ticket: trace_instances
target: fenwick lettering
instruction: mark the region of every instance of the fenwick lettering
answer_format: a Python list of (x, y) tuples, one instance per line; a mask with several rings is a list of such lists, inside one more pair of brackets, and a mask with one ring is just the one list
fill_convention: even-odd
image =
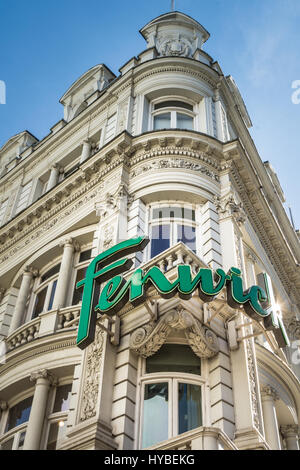
[[(97, 312), (109, 315), (114, 315), (129, 301), (135, 306), (145, 301), (146, 291), (152, 284), (163, 298), (170, 298), (177, 294), (184, 300), (190, 299), (194, 291), (198, 288), (200, 298), (205, 302), (211, 302), (226, 286), (227, 294), (227, 302), (231, 308), (238, 308), (242, 306), (248, 315), (255, 320), (264, 322), (266, 329), (274, 331), (279, 347), (284, 347), (289, 344), (287, 335), (283, 324), (275, 309), (270, 307), (270, 300), (267, 275), (264, 277), (265, 289), (259, 286), (253, 286), (244, 292), (240, 269), (232, 268), (227, 274), (221, 269), (217, 269), (215, 273), (210, 269), (202, 267), (193, 278), (190, 265), (181, 264), (177, 266), (178, 274), (177, 279), (171, 283), (158, 267), (153, 266), (146, 273), (140, 268), (136, 269), (126, 282), (121, 274), (129, 270), (133, 264), (132, 260), (125, 256), (142, 251), (149, 242), (148, 237), (140, 237), (123, 241), (95, 257), (88, 266), (85, 278), (76, 284), (77, 289), (84, 286), (77, 340), (77, 344), (82, 350), (94, 340)], [(100, 291), (100, 284), (102, 285), (108, 281)]]

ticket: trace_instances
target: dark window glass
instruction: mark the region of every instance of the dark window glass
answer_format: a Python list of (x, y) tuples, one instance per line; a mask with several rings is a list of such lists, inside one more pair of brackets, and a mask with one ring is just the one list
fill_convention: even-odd
[(45, 301), (47, 291), (48, 287), (46, 287), (43, 289), (37, 294), (35, 302), (34, 311), (33, 309), (32, 319), (36, 318), (41, 312), (43, 312)]
[(157, 383), (155, 384), (149, 384), (145, 385), (143, 416), (143, 433), (142, 446), (143, 448), (148, 447), (158, 442), (168, 439), (168, 383)]
[(28, 421), (32, 404), (33, 397), (30, 397), (20, 402), (9, 410), (9, 415), (6, 430), (6, 432)]
[(52, 309), (53, 305), (54, 298), (56, 290), (57, 284), (57, 280), (55, 280), (52, 285), (50, 298), (48, 307), (48, 311)]
[(190, 220), (195, 221), (195, 210), (190, 209), (182, 207), (164, 207), (160, 208), (154, 208), (152, 214), (152, 219), (175, 218), (187, 219)]
[(45, 281), (51, 277), (59, 272), (60, 268), (60, 262), (59, 264), (53, 267), (48, 271), (41, 277), (41, 283)]
[(58, 441), (62, 440), (64, 437), (66, 433), (66, 423), (62, 421), (57, 422), (53, 423), (50, 426), (49, 433), (48, 437), (47, 450), (56, 450)]
[(71, 393), (71, 388), (72, 388), (71, 384), (69, 384), (58, 387), (56, 391), (55, 401), (53, 410), (54, 414), (55, 412), (68, 411), (69, 409), (69, 404)]
[(90, 260), (91, 256), (91, 249), (84, 251), (80, 253), (79, 262), (82, 262)]
[(156, 110), (168, 107), (178, 107), (186, 109), (193, 111), (193, 106), (190, 104), (184, 102), (173, 100), (174, 101), (170, 100), (171, 101), (167, 101), (155, 104), (154, 106), (154, 110)]
[(181, 241), (187, 245), (192, 251), (196, 252), (196, 231), (195, 227), (180, 225), (178, 225), (178, 242)]
[(202, 416), (201, 393), (201, 387), (197, 385), (184, 383), (179, 383), (178, 395), (178, 418), (179, 428), (178, 430), (179, 434), (192, 430), (198, 427), (202, 426)]
[(83, 292), (83, 285), (80, 289), (76, 289), (76, 286), (77, 282), (78, 282), (85, 278), (87, 267), (84, 267), (84, 268), (77, 270), (76, 278), (74, 288), (73, 294), (72, 305), (77, 305), (80, 301), (81, 303)]
[(25, 431), (21, 433), (19, 437), (18, 448), (19, 450), (23, 448), (24, 443), (26, 434), (26, 431)]
[(168, 248), (169, 248), (170, 244), (170, 226), (168, 225), (157, 225), (159, 226), (154, 226), (152, 227), (151, 236), (151, 257), (154, 257)]
[(146, 373), (169, 372), (177, 372), (201, 375), (201, 361), (194, 353), (191, 348), (187, 345), (168, 344), (164, 344), (156, 354), (147, 358), (146, 363)]

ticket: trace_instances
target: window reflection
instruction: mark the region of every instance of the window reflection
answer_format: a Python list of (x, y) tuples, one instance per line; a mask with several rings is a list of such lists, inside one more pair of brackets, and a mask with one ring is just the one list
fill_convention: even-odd
[(202, 425), (201, 397), (201, 387), (197, 385), (186, 383), (179, 383), (178, 386), (178, 430), (179, 434), (192, 430)]
[(20, 425), (28, 421), (32, 404), (33, 397), (30, 397), (20, 402), (9, 410), (9, 415), (5, 432), (7, 432), (15, 427)]
[(146, 384), (144, 394), (143, 424), (143, 435), (142, 444), (143, 448), (148, 447), (158, 442), (168, 439), (168, 383), (157, 383), (155, 384)]

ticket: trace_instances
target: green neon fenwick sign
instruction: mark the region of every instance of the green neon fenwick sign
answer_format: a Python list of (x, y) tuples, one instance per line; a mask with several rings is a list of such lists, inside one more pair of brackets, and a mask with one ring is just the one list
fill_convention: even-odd
[[(117, 314), (124, 305), (129, 302), (136, 306), (144, 302), (146, 297), (146, 290), (153, 285), (162, 298), (168, 299), (178, 294), (181, 299), (186, 300), (190, 299), (194, 291), (198, 289), (200, 299), (207, 303), (213, 301), (225, 286), (227, 293), (227, 301), (230, 307), (235, 308), (243, 307), (247, 314), (256, 321), (264, 321), (266, 329), (276, 331), (276, 337), (280, 347), (284, 347), (289, 343), (283, 324), (274, 309), (270, 308), (269, 293), (267, 278), (264, 279), (266, 287), (253, 286), (244, 292), (241, 271), (236, 268), (231, 268), (227, 275), (221, 268), (214, 271), (208, 268), (201, 268), (197, 274), (193, 277), (190, 266), (183, 264), (177, 266), (178, 277), (174, 282), (170, 282), (162, 271), (156, 266), (151, 267), (147, 272), (140, 268), (136, 269), (126, 282), (122, 274), (129, 270), (134, 262), (126, 256), (142, 251), (149, 242), (148, 237), (142, 236), (121, 242), (100, 254), (93, 259), (87, 268), (85, 278), (77, 283), (76, 288), (83, 288), (82, 304), (78, 329), (77, 344), (81, 349), (85, 348), (94, 340), (97, 312), (111, 316)], [(100, 290), (100, 284), (104, 287)]]

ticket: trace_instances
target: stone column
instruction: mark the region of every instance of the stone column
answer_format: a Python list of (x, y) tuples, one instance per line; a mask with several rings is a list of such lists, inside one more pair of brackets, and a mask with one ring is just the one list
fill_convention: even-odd
[(50, 190), (57, 185), (60, 171), (60, 169), (59, 165), (55, 164), (51, 167), (51, 171), (47, 186), (46, 192)]
[(263, 387), (261, 391), (262, 401), (262, 405), (264, 421), (265, 434), (266, 440), (272, 450), (281, 450), (280, 438), (277, 419), (276, 414), (275, 405), (275, 401), (279, 399), (278, 395), (275, 389), (268, 385)]
[(54, 300), (53, 305), (53, 309), (65, 308), (66, 302), (66, 298), (69, 285), (70, 277), (71, 272), (73, 267), (73, 256), (75, 251), (78, 251), (79, 247), (78, 243), (73, 238), (68, 238), (60, 243), (60, 246), (64, 247), (63, 254), (58, 279)]
[(38, 270), (30, 266), (26, 266), (23, 275), (15, 308), (11, 323), (10, 328), (9, 334), (13, 333), (21, 324), (25, 311), (27, 301), (30, 291), (32, 280), (34, 277), (38, 276)]
[(6, 410), (8, 409), (8, 405), (6, 401), (0, 400), (0, 434), (1, 436), (4, 432), (4, 421), (3, 419), (5, 415)]
[(82, 151), (80, 159), (80, 164), (82, 163), (90, 157), (91, 151), (91, 142), (87, 139), (88, 140), (84, 140), (83, 143)]
[(0, 305), (4, 297), (6, 291), (5, 289), (0, 287)]
[(34, 395), (27, 427), (23, 450), (40, 450), (40, 442), (43, 429), (48, 398), (48, 394), (50, 387), (54, 382), (54, 377), (45, 369), (41, 369), (31, 374), (30, 381), (31, 381), (36, 383)]
[(286, 426), (281, 426), (280, 430), (285, 440), (286, 444), (287, 450), (299, 450), (299, 426), (297, 425), (284, 425)]

